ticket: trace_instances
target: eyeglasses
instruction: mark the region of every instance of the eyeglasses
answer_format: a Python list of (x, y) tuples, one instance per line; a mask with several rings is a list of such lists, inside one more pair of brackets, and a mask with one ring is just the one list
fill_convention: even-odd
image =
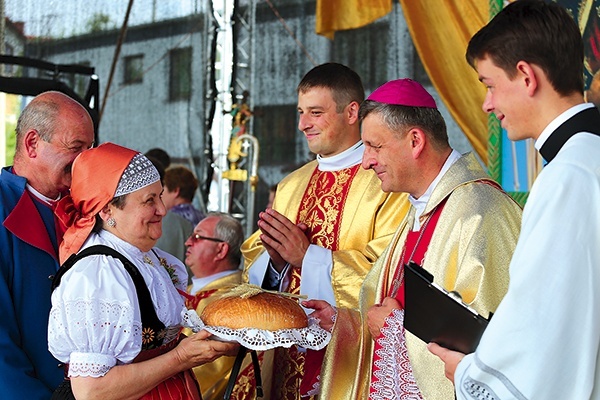
[(218, 238), (208, 237), (197, 234), (192, 234), (189, 238), (194, 244), (201, 240), (207, 240), (215, 242), (226, 242), (223, 240)]

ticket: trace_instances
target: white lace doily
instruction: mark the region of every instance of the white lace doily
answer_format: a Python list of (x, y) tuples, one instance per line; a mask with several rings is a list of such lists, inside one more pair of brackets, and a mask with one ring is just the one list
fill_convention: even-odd
[(191, 328), (195, 333), (203, 329), (211, 333), (219, 339), (227, 341), (235, 341), (247, 348), (253, 350), (266, 350), (278, 347), (284, 347), (288, 348), (295, 345), (308, 349), (317, 350), (323, 349), (329, 342), (331, 338), (331, 334), (320, 327), (314, 319), (309, 319), (309, 324), (307, 328), (295, 329), (285, 329), (274, 331), (264, 330), (252, 328), (236, 329), (232, 329), (224, 327), (206, 326), (194, 310), (188, 310), (183, 317), (185, 327)]

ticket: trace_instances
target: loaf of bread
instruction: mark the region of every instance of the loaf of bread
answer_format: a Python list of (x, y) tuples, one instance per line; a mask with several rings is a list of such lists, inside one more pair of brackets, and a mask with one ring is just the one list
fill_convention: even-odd
[(223, 297), (207, 305), (201, 315), (202, 321), (209, 326), (221, 326), (233, 329), (253, 328), (273, 331), (283, 329), (298, 329), (307, 327), (307, 316), (297, 301), (277, 294), (263, 292), (247, 298), (235, 296)]

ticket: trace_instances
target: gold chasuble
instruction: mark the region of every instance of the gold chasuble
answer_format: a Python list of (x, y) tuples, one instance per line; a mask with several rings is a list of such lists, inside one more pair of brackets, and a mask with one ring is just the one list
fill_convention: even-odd
[[(434, 281), (449, 291), (459, 291), (463, 300), (485, 317), (496, 309), (507, 290), (509, 281), (508, 266), (518, 238), (522, 210), (508, 195), (493, 184), (484, 183), (489, 179), (473, 155), (468, 153), (457, 160), (443, 176), (435, 188), (421, 217), (421, 224), (433, 212), (438, 204), (447, 198), (421, 265), (434, 276)], [(412, 207), (407, 217), (400, 225), (389, 246), (367, 275), (361, 288), (359, 309), (339, 308), (332, 339), (328, 346), (321, 374), (321, 399), (365, 399), (369, 397), (374, 342), (366, 324), (367, 311), (372, 305), (381, 303), (384, 297), (389, 296), (393, 278), (396, 272), (408, 232), (413, 225), (416, 210)], [(428, 352), (425, 343), (406, 331), (405, 341), (414, 377), (423, 399), (454, 399), (453, 385), (444, 375), (444, 365), (439, 359)]]
[[(203, 399), (223, 399), (231, 371), (236, 357), (220, 357), (215, 361), (193, 368), (194, 373), (198, 381)], [(230, 287), (241, 283), (242, 270), (232, 274), (222, 277), (211, 282), (205, 286), (198, 292), (186, 298), (186, 307), (189, 309), (195, 309), (199, 316), (206, 306), (218, 298), (221, 293), (230, 289)], [(189, 336), (193, 333), (190, 328), (185, 328), (183, 333)], [(192, 286), (191, 284), (188, 288), (188, 293)]]
[[(311, 243), (332, 251), (332, 260), (324, 260), (323, 264), (332, 263), (331, 283), (337, 307), (357, 307), (359, 288), (365, 276), (391, 240), (394, 232), (408, 211), (410, 205), (405, 194), (383, 193), (380, 188), (380, 181), (373, 172), (362, 169), (359, 164), (336, 171), (320, 171), (317, 161), (312, 161), (286, 177), (278, 186), (273, 208), (295, 223), (304, 222), (308, 227), (307, 235)], [(263, 381), (272, 380), (271, 391), (265, 384), (265, 399), (300, 399), (300, 384), (304, 375), (304, 353), (293, 347), (289, 349), (277, 348), (270, 358), (266, 353), (262, 368)], [(248, 281), (248, 272), (257, 258), (264, 250), (257, 231), (241, 246), (245, 261), (244, 281)], [(301, 293), (301, 268), (291, 268), (290, 285), (283, 290), (292, 293)], [(273, 365), (268, 365), (266, 360), (273, 358)], [(237, 399), (250, 397), (237, 396)]]

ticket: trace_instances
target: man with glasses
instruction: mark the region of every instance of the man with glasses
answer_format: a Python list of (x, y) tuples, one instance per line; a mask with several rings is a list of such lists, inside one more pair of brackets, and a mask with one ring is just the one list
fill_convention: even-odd
[[(205, 307), (217, 297), (213, 295), (241, 283), (241, 271), (240, 267), (241, 257), (240, 248), (244, 238), (243, 228), (238, 220), (226, 213), (211, 212), (196, 225), (192, 234), (185, 243), (187, 247), (185, 262), (193, 275), (191, 284), (188, 288), (189, 297), (185, 304), (191, 309), (195, 309), (200, 314)], [(235, 358), (229, 357), (222, 357), (216, 361), (193, 368), (201, 388), (203, 398), (223, 398), (229, 374)]]
[(91, 117), (83, 106), (71, 98), (59, 92), (45, 92), (34, 98), (22, 112), (16, 127), (16, 148), (13, 165), (2, 169), (0, 177), (0, 276), (0, 313), (3, 319), (0, 329), (0, 346), (2, 353), (0, 360), (0, 391), (6, 399), (33, 399), (50, 398), (53, 391), (63, 380), (63, 367), (48, 351), (47, 334), (52, 279), (58, 268), (58, 246), (62, 239), (62, 232), (53, 214), (54, 205), (68, 190), (71, 184), (71, 165), (78, 154), (92, 146), (94, 138), (94, 129)]

